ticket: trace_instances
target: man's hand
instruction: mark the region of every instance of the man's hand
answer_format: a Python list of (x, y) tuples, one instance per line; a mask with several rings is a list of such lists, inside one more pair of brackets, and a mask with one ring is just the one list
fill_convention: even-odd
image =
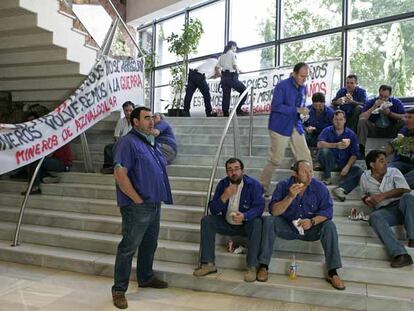
[(235, 194), (236, 194), (238, 186), (239, 185), (233, 184), (231, 184), (225, 189), (224, 194), (227, 195), (225, 196), (229, 198)]
[(245, 219), (244, 214), (240, 212), (236, 212), (232, 217), (233, 221), (237, 224), (242, 224), (243, 220)]
[(336, 148), (338, 149), (342, 149), (340, 150), (346, 149), (349, 145), (350, 144), (345, 141), (341, 141), (336, 143)]
[(315, 127), (311, 126), (307, 127), (305, 127), (305, 131), (309, 134), (313, 133), (316, 129)]
[(391, 111), (390, 108), (386, 108), (380, 111), (382, 112), (382, 113), (387, 116), (390, 115)]
[(365, 204), (371, 208), (374, 208), (375, 210), (375, 205), (371, 197), (370, 196), (366, 198), (364, 202), (367, 203)]
[(309, 109), (305, 107), (299, 107), (301, 108), (297, 108), (297, 112), (300, 114), (307, 115), (309, 114)]
[(372, 110), (374, 110), (380, 107), (383, 102), (382, 100), (378, 99), (377, 99), (374, 104), (372, 108), (374, 109)]
[(293, 199), (303, 190), (304, 186), (304, 184), (300, 183), (295, 183), (294, 185), (293, 183), (289, 189), (289, 191), (288, 196)]
[(347, 103), (351, 103), (353, 100), (352, 94), (351, 96), (348, 92), (345, 97), (342, 98), (344, 98), (344, 102)]
[(345, 165), (341, 171), (340, 174), (341, 177), (344, 177), (348, 175), (350, 168), (348, 165)]
[(378, 193), (380, 194), (373, 195), (367, 198), (367, 200), (370, 199), (370, 200), (374, 205), (374, 206), (383, 201), (385, 198), (383, 194), (384, 193)]
[(153, 128), (151, 132), (152, 135), (156, 137), (158, 137), (160, 135), (160, 131), (157, 129)]
[(309, 230), (312, 226), (312, 224), (310, 219), (302, 219), (298, 221), (298, 226), (302, 227), (305, 230)]
[(137, 204), (141, 204), (145, 202), (140, 198), (138, 199), (140, 200), (135, 200), (134, 203)]

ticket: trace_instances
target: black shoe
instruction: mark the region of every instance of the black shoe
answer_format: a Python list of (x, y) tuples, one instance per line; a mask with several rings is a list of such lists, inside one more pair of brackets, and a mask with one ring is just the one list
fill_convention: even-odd
[(241, 111), (236, 111), (237, 116), (249, 116), (249, 112)]
[(206, 116), (209, 117), (217, 117), (218, 116), (216, 112), (209, 112), (211, 113), (206, 113)]
[(103, 174), (113, 174), (114, 172), (114, 168), (112, 167), (105, 167), (103, 168), (99, 171)]
[(414, 248), (414, 239), (409, 239), (408, 242), (408, 247), (413, 248)]
[[(38, 188), (34, 190), (33, 189), (31, 190), (30, 195), (32, 195), (41, 194), (41, 190), (42, 189)], [(26, 192), (28, 191), (23, 191), (22, 190), (21, 195), (26, 195)]]
[(161, 280), (155, 277), (154, 277), (148, 282), (143, 284), (139, 284), (139, 287), (144, 288), (154, 288), (159, 289), (168, 288), (168, 283)]
[(360, 144), (359, 145), (359, 151), (358, 160), (365, 160), (365, 146)]
[(224, 112), (223, 110), (223, 117), (229, 117), (229, 112)]
[(391, 267), (396, 268), (398, 268), (406, 266), (413, 264), (413, 261), (410, 255), (408, 254), (401, 254), (403, 255), (398, 255), (393, 258), (391, 262)]
[(187, 110), (182, 110), (180, 114), (181, 116), (186, 117), (191, 117), (190, 112)]

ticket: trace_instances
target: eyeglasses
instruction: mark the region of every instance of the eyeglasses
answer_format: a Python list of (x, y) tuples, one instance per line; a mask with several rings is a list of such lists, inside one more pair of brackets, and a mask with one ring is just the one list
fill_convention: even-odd
[(242, 167), (236, 167), (232, 169), (226, 169), (226, 172), (231, 173), (236, 172), (242, 169), (240, 168)]

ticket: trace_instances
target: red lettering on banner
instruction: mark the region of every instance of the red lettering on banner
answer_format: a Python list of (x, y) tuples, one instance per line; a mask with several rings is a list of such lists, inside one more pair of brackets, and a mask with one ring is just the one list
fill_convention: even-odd
[(75, 120), (76, 130), (78, 132), (82, 130), (100, 116), (110, 111), (111, 109), (111, 101), (115, 103), (116, 103), (116, 97), (114, 96), (110, 98), (109, 97), (109, 101), (104, 101), (98, 104), (92, 109), (90, 110), (86, 113)]
[(31, 146), (23, 150), (20, 150), (15, 153), (16, 162), (19, 166), (20, 163), (28, 161), (38, 155), (41, 155), (47, 151), (48, 151), (54, 148), (54, 147), (58, 145), (58, 139), (57, 135), (52, 135), (52, 136), (42, 140), (42, 141)]
[(121, 84), (121, 89), (124, 90), (129, 90), (133, 88), (143, 87), (142, 82), (142, 81), (139, 75), (132, 75), (128, 76), (123, 76), (120, 78)]
[(326, 87), (326, 83), (324, 82), (311, 82), (307, 87), (307, 95), (308, 97), (312, 97), (313, 94), (317, 92), (321, 92), (326, 95), (327, 92)]

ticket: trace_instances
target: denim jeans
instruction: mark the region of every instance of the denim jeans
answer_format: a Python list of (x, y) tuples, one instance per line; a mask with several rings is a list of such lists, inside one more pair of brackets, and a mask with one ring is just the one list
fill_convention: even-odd
[(114, 278), (114, 284), (112, 288), (112, 292), (123, 293), (127, 291), (132, 267), (132, 258), (138, 249), (137, 263), (137, 267), (136, 271), (138, 284), (143, 284), (148, 282), (154, 277), (153, 266), (154, 255), (156, 250), (160, 224), (160, 211), (161, 205), (152, 203), (144, 203), (142, 204), (132, 204), (129, 206), (119, 208), (122, 216), (122, 239), (118, 246), (115, 263)]
[(232, 225), (227, 222), (224, 216), (218, 215), (207, 215), (201, 221), (201, 263), (208, 263), (215, 262), (215, 237), (216, 233), (229, 236), (248, 236), (248, 252), (246, 260), (248, 267), (258, 267), (258, 256), (261, 239), (262, 225), (262, 219), (259, 217), (252, 219), (252, 220), (241, 225)]
[(272, 256), (275, 238), (279, 237), (286, 240), (294, 240), (313, 241), (320, 240), (325, 254), (325, 260), (328, 271), (334, 269), (338, 269), (342, 267), (340, 253), (338, 243), (338, 237), (336, 227), (333, 221), (327, 220), (305, 231), (305, 235), (300, 235), (297, 229), (293, 225), (293, 224), (281, 216), (269, 216), (267, 217), (263, 217), (263, 224), (261, 248), (259, 259), (259, 264), (269, 265)]
[[(43, 178), (49, 175), (48, 172), (51, 171), (58, 172), (62, 172), (69, 171), (70, 167), (65, 165), (60, 159), (52, 157), (46, 157), (43, 162), (39, 170), (34, 182), (33, 187), (39, 187), (41, 182), (43, 182)], [(38, 162), (36, 161), (28, 166), (29, 180), (33, 175)]]
[(316, 147), (317, 145), (317, 139), (320, 133), (315, 131), (311, 133), (307, 133), (305, 130), (305, 137), (307, 145), (310, 148)]
[(403, 173), (405, 178), (411, 189), (414, 189), (414, 163), (409, 163), (401, 161), (393, 161), (388, 164), (388, 167), (393, 167), (398, 169)]
[(369, 223), (385, 246), (388, 252), (391, 257), (407, 253), (407, 252), (404, 246), (396, 237), (394, 233), (391, 229), (392, 226), (401, 225), (403, 224), (406, 230), (409, 239), (414, 239), (414, 195), (411, 193), (406, 193), (400, 199), (393, 202), (384, 207), (378, 209), (372, 212), (370, 215)]
[[(332, 151), (328, 148), (321, 148), (318, 153), (318, 159), (323, 170), (323, 174), (324, 178), (331, 178), (331, 171), (340, 171), (344, 168), (337, 164), (335, 157)], [(355, 188), (359, 185), (360, 178), (363, 173), (363, 169), (357, 165), (353, 165), (346, 176), (340, 182), (339, 186), (345, 190), (345, 193), (349, 193)]]
[(159, 142), (159, 146), (162, 153), (167, 162), (168, 165), (170, 165), (176, 157), (177, 156), (177, 152), (170, 146), (166, 144), (160, 143)]

